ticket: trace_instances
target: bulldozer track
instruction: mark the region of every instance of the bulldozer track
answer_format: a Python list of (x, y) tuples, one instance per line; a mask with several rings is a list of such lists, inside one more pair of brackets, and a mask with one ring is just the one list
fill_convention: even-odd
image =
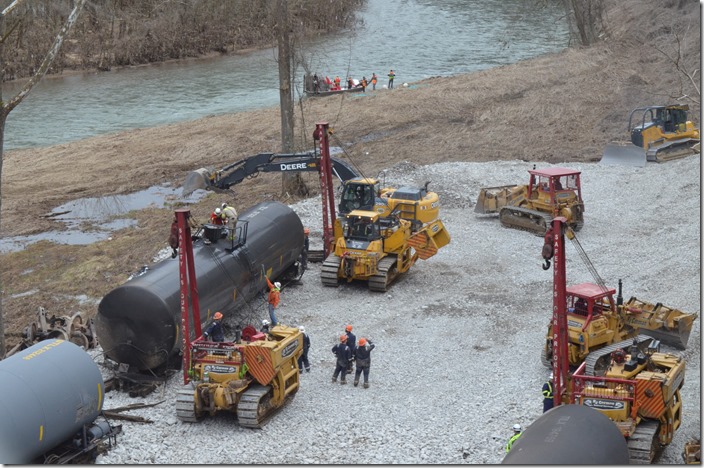
[(270, 386), (253, 385), (244, 392), (241, 396), (237, 406), (237, 415), (239, 424), (244, 427), (255, 428), (261, 428), (265, 423), (273, 412), (273, 408), (268, 410), (262, 399), (270, 393)]
[(331, 254), (323, 263), (321, 273), (321, 281), (324, 286), (333, 287), (339, 287), (339, 280), (338, 273), (341, 262), (341, 257)]
[[(607, 368), (610, 362), (610, 356), (612, 352), (622, 348), (625, 352), (633, 343), (633, 339), (630, 339), (618, 342), (592, 352), (585, 359), (586, 364), (585, 369), (585, 374), (591, 376), (597, 376), (603, 374)], [(641, 350), (648, 346), (653, 339), (652, 337), (644, 335), (639, 335), (634, 338), (637, 341), (638, 345)]]
[(181, 421), (188, 422), (199, 422), (195, 412), (194, 395), (194, 389), (179, 389), (177, 394), (176, 409), (177, 416)]
[(506, 206), (499, 211), (499, 218), (502, 225), (506, 227), (530, 232), (540, 236), (545, 234), (552, 221), (553, 217), (549, 214), (538, 211), (520, 207)]
[(397, 257), (393, 255), (386, 256), (378, 264), (377, 269), (377, 273), (371, 276), (368, 281), (368, 286), (369, 290), (379, 292), (386, 292), (388, 287), (398, 274), (395, 266), (397, 262)]
[(659, 445), (657, 440), (657, 436), (659, 427), (659, 422), (655, 421), (645, 420), (636, 426), (634, 433), (629, 437), (627, 442), (629, 454), (629, 464), (650, 464), (653, 460)]
[(692, 145), (699, 140), (686, 139), (686, 140), (671, 143), (666, 146), (661, 146), (648, 149), (646, 152), (647, 161), (652, 162), (665, 162), (689, 156), (697, 153), (692, 146)]

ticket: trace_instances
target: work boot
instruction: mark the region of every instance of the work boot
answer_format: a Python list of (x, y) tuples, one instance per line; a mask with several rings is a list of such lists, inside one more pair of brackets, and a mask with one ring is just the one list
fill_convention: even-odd
[(354, 382), (354, 386), (357, 387), (359, 383), (359, 380), (355, 380)]
[(303, 369), (299, 369), (299, 374), (302, 374), (303, 373)]
[(345, 379), (341, 379), (340, 383), (343, 385), (346, 384), (346, 380)]
[(306, 372), (310, 372), (310, 367), (307, 367), (305, 368)]
[(333, 377), (331, 381), (333, 382), (331, 383), (335, 383), (337, 382), (337, 378)]
[(368, 382), (364, 382), (364, 385), (363, 385), (365, 389), (369, 388), (369, 384)]

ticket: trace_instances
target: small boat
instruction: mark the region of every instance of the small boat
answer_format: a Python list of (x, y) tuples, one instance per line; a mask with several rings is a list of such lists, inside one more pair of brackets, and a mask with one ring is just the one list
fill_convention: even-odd
[(312, 75), (306, 75), (304, 78), (304, 92), (306, 96), (315, 97), (320, 97), (339, 94), (362, 92), (364, 88), (359, 84), (358, 80), (353, 80), (354, 87), (344, 87), (336, 88), (332, 82), (328, 83), (329, 79), (320, 79), (319, 82), (318, 91), (316, 92), (314, 88), (313, 79)]

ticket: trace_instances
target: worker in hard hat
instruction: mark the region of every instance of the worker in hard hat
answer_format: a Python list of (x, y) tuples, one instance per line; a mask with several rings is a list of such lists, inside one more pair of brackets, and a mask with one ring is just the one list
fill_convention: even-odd
[(513, 443), (521, 436), (522, 432), (522, 428), (520, 424), (514, 424), (513, 427), (513, 434), (509, 440), (507, 444), (505, 449), (507, 453), (511, 450)]
[(260, 330), (260, 332), (269, 334), (270, 328), (270, 324), (269, 320), (264, 319), (263, 321), (262, 319), (262, 326)]
[(341, 375), (341, 384), (346, 384), (346, 370), (350, 361), (352, 358), (352, 354), (347, 342), (347, 335), (342, 334), (339, 338), (339, 343), (331, 348), (336, 357), (336, 367), (331, 382), (336, 383), (338, 375)]
[(354, 369), (354, 362), (356, 350), (356, 336), (352, 333), (352, 329), (353, 329), (352, 325), (348, 324), (345, 328), (345, 332), (347, 339), (346, 344), (350, 348), (351, 354), (350, 360), (349, 360), (346, 373), (351, 374)]
[(226, 203), (222, 203), (221, 207), (222, 213), (225, 217), (228, 230), (228, 240), (235, 240), (235, 232), (236, 224), (238, 219), (238, 215), (236, 209)]
[(222, 209), (218, 207), (213, 212), (210, 217), (210, 222), (211, 224), (220, 225), (224, 225), (226, 221), (226, 216), (222, 213)]
[(543, 413), (553, 408), (554, 404), (553, 381), (553, 374), (551, 371), (547, 382), (545, 382), (542, 388), (542, 393), (544, 398), (543, 401)]
[(216, 312), (213, 316), (213, 321), (206, 330), (203, 335), (207, 340), (210, 336), (214, 342), (224, 342), (224, 332), (221, 321), (222, 323), (223, 314), (220, 312)]
[(278, 306), (280, 302), (280, 293), (281, 283), (277, 282), (272, 283), (266, 275), (265, 276), (266, 281), (269, 288), (268, 303), (268, 307), (271, 323), (271, 327), (277, 326), (278, 322), (275, 314), (275, 310)]
[(365, 389), (370, 387), (368, 381), (370, 366), (370, 353), (376, 347), (371, 341), (363, 337), (359, 339), (356, 351), (356, 358), (355, 356), (356, 366), (354, 384), (355, 388), (359, 383), (360, 376), (363, 372), (364, 381), (363, 385)]
[(305, 326), (298, 326), (299, 330), (303, 336), (303, 350), (298, 359), (299, 374), (303, 372), (303, 368), (305, 367), (306, 372), (310, 372), (310, 364), (308, 358), (308, 353), (310, 346), (310, 339), (308, 335), (305, 330)]

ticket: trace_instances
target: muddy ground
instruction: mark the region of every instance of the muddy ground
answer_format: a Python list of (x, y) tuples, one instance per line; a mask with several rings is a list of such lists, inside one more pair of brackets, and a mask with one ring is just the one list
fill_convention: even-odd
[[(599, 161), (605, 143), (624, 139), (629, 112), (635, 107), (680, 102), (691, 104), (691, 118), (699, 125), (699, 75), (689, 78), (700, 66), (700, 5), (692, 0), (609, 1), (605, 41), (589, 48), (574, 48), (511, 65), (462, 76), (433, 78), (396, 89), (304, 100), (297, 104), (297, 144), (300, 150), (312, 149), (311, 135), (316, 121), (328, 121), (335, 130), (333, 144), (343, 146), (348, 157), (369, 177), (403, 160), (419, 165), (453, 161), (482, 162), (517, 159), (555, 163)], [(2, 223), (0, 233), (4, 236), (25, 235), (64, 227), (46, 215), (55, 207), (69, 200), (129, 193), (166, 182), (179, 186), (188, 172), (202, 166), (220, 167), (251, 154), (280, 150), (280, 121), (278, 107), (259, 111), (212, 117), (168, 126), (124, 132), (43, 148), (6, 152), (2, 176)], [(139, 226), (117, 232), (112, 239), (85, 246), (58, 245), (47, 242), (36, 243), (20, 252), (1, 255), (3, 308), (10, 347), (19, 340), (22, 329), (33, 319), (39, 305), (60, 316), (80, 310), (92, 318), (103, 295), (127, 279), (166, 245), (173, 208), (153, 208), (132, 213)], [(211, 209), (225, 199), (233, 202), (239, 212), (265, 198), (293, 202), (297, 198), (282, 193), (279, 176), (262, 176), (234, 187), (234, 195), (212, 195), (190, 208), (197, 219), (205, 220)], [(315, 176), (304, 176), (312, 194), (317, 191)]]

